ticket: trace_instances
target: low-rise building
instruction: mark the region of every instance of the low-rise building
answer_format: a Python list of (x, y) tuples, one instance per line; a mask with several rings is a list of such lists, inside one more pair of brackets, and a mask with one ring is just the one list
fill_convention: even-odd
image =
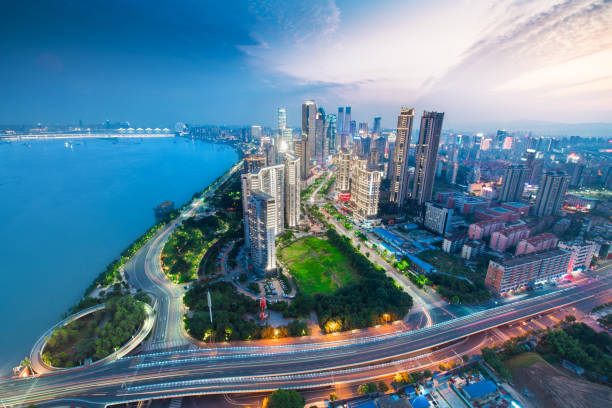
[(550, 250), (517, 256), (507, 257), (502, 260), (490, 260), (485, 282), (486, 285), (497, 293), (501, 294), (534, 284), (544, 282), (553, 281), (557, 280), (567, 274), (571, 256), (571, 252), (558, 248)]
[(426, 205), (424, 224), (426, 228), (440, 235), (445, 236), (447, 232), (449, 232), (452, 220), (453, 210), (431, 202), (427, 202)]
[(462, 388), (461, 391), (466, 398), (468, 400), (474, 405), (479, 406), (483, 406), (488, 403), (496, 399), (499, 395), (498, 387), (492, 381), (488, 380), (484, 380), (479, 382), (470, 384)]
[(486, 245), (484, 241), (478, 240), (471, 240), (463, 244), (461, 255), (462, 258), (470, 260), (476, 258), (484, 252)]
[(504, 228), (505, 222), (501, 220), (494, 220), (490, 221), (481, 221), (474, 223), (470, 224), (468, 231), (468, 235), (470, 239), (481, 239), (490, 236), (493, 232), (498, 231)]
[(474, 214), (476, 219), (483, 220), (500, 220), (506, 222), (517, 222), (520, 216), (518, 212), (502, 207), (494, 207), (476, 211)]
[(528, 215), (530, 210), (530, 206), (526, 204), (518, 202), (507, 202), (499, 204), (502, 207), (518, 213), (521, 215), (519, 216), (524, 216)]
[(469, 236), (462, 232), (451, 234), (444, 238), (442, 248), (444, 252), (449, 253), (456, 253), (460, 251), (464, 243), (468, 241)]
[(501, 252), (505, 252), (508, 248), (513, 246), (517, 244), (520, 240), (528, 237), (530, 232), (529, 228), (524, 224), (518, 224), (520, 225), (515, 225), (500, 231), (496, 231), (492, 233), (489, 245), (491, 249)]
[(592, 259), (597, 249), (598, 245), (592, 241), (584, 241), (577, 240), (569, 242), (559, 242), (559, 248), (566, 250), (571, 252), (571, 257), (569, 271), (586, 270), (590, 267)]
[(549, 249), (557, 247), (558, 239), (554, 234), (550, 233), (544, 233), (536, 236), (519, 241), (516, 248), (515, 255), (519, 255), (532, 253)]

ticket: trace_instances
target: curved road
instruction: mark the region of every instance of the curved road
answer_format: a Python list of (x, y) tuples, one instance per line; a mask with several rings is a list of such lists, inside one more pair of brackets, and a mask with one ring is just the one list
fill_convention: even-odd
[(192, 395), (210, 393), (264, 391), (279, 388), (303, 388), (328, 385), (332, 381), (351, 381), (377, 373), (398, 372), (397, 364), (408, 364), (433, 347), (485, 331), (489, 329), (587, 299), (597, 294), (610, 298), (611, 279), (605, 278), (537, 297), (498, 307), (411, 332), (406, 332), (373, 339), (357, 339), (331, 346), (315, 344), (298, 349), (292, 348), (243, 348), (220, 353), (216, 349), (186, 351), (179, 353), (162, 353), (121, 359), (107, 365), (69, 373), (62, 373), (0, 382), (0, 403), (7, 405), (38, 403), (55, 399), (70, 398), (96, 403), (122, 402), (181, 395)]

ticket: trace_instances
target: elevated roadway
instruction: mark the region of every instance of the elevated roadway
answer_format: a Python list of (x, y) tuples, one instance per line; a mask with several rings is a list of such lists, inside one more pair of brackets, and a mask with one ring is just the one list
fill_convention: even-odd
[(326, 386), (335, 381), (357, 381), (371, 376), (399, 371), (407, 364), (426, 355), (431, 349), (513, 322), (588, 299), (595, 295), (610, 298), (611, 281), (609, 277), (566, 288), (544, 295), (501, 306), (413, 331), (366, 339), (352, 339), (337, 343), (317, 343), (308, 345), (258, 348), (248, 347), (223, 350), (219, 349), (207, 349), (168, 353), (158, 353), (121, 359), (104, 366), (22, 379), (0, 381), (0, 403), (6, 406), (44, 403), (55, 400), (55, 404), (61, 405), (62, 401), (80, 399), (82, 405), (116, 403), (174, 396), (265, 391), (280, 388), (302, 388)]

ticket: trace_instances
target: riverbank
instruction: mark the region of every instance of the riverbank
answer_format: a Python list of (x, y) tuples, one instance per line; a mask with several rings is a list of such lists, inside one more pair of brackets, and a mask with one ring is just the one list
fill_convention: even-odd
[(0, 208), (7, 215), (0, 228), (1, 236), (8, 237), (0, 247), (0, 254), (5, 260), (6, 282), (0, 290), (0, 309), (14, 311), (0, 317), (4, 335), (3, 348), (0, 352), (0, 371), (7, 376), (44, 330), (56, 323), (61, 315), (81, 300), (80, 292), (88, 287), (112, 261), (150, 228), (154, 218), (152, 208), (162, 201), (186, 202), (204, 185), (208, 186), (238, 160), (236, 152), (228, 146), (183, 138), (171, 138), (140, 140), (126, 139), (111, 143), (107, 140), (91, 140), (75, 141), (70, 148), (56, 140), (8, 143), (0, 145), (0, 193), (3, 197)]

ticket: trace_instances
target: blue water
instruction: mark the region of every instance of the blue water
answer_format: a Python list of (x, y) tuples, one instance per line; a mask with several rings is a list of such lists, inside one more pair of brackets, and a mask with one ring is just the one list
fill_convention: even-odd
[(179, 205), (189, 201), (193, 193), (204, 188), (237, 161), (237, 155), (230, 147), (180, 138), (161, 139), (72, 140), (66, 148), (64, 140), (1, 143), (0, 151), (0, 375), (4, 375), (26, 355), (37, 338), (80, 298), (92, 280), (134, 240), (154, 223), (153, 207), (166, 200), (172, 200)]

